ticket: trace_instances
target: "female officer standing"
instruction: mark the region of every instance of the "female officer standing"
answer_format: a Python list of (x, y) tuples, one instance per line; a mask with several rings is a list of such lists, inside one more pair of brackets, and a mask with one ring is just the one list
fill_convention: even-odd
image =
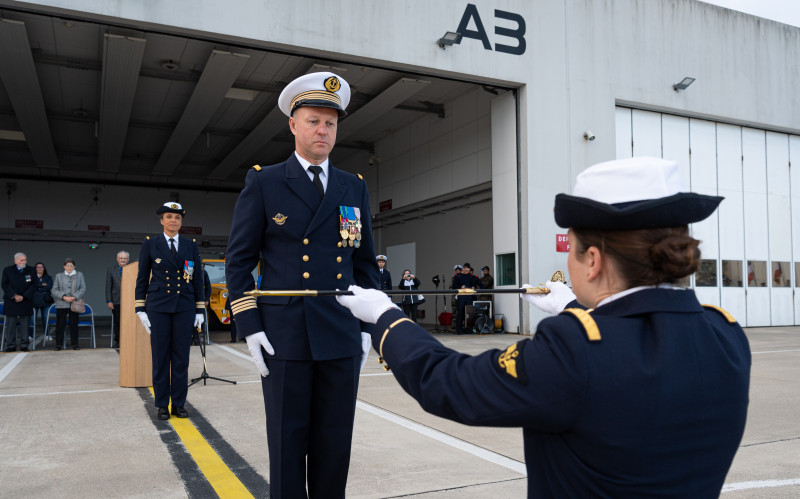
[(375, 323), (373, 344), (392, 369), (397, 380), (428, 412), (466, 424), (523, 428), (529, 497), (718, 497), (743, 434), (747, 412), (751, 357), (747, 338), (732, 316), (715, 306), (701, 306), (692, 290), (679, 287), (679, 281), (697, 270), (700, 259), (699, 242), (689, 236), (688, 224), (706, 219), (723, 198), (682, 192), (677, 163), (656, 158), (633, 158), (594, 165), (579, 175), (572, 195), (558, 194), (555, 203), (556, 224), (570, 228), (568, 267), (575, 295), (562, 283), (548, 283), (549, 295), (522, 295), (542, 310), (560, 313), (539, 323), (535, 335), (507, 348), (470, 356), (446, 348), (406, 318), (380, 291), (349, 287), (356, 295), (336, 298), (362, 320)]
[(159, 419), (167, 420), (171, 417), (168, 408), (171, 397), (173, 415), (183, 418), (189, 417), (184, 407), (188, 389), (188, 371), (189, 357), (193, 334), (192, 327), (200, 328), (203, 322), (204, 296), (204, 286), (198, 247), (195, 242), (178, 235), (185, 211), (180, 204), (169, 202), (155, 210), (165, 231), (160, 235), (146, 238), (141, 247), (135, 295), (136, 312), (151, 338), (154, 395)]

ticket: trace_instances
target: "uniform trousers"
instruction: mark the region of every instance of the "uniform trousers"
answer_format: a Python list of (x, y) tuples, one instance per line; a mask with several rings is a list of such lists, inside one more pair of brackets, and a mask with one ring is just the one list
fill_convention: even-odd
[[(325, 361), (301, 361), (266, 359), (269, 375), (262, 380), (266, 416), (270, 469), (270, 498), (344, 498), (350, 459), (350, 453), (360, 368), (360, 356)], [(306, 479), (308, 484), (308, 493), (306, 496)]]
[(150, 337), (152, 356), (153, 378), (153, 385), (156, 407), (168, 407), (171, 396), (173, 407), (184, 407), (188, 389), (188, 369), (195, 314), (194, 309), (184, 312), (168, 313), (156, 312), (145, 309), (151, 325), (151, 333)]
[[(474, 296), (457, 296), (457, 309), (456, 326), (456, 330), (457, 334), (464, 334), (465, 320), (465, 309), (467, 305), (471, 305), (474, 301)], [(469, 331), (470, 334), (473, 331)]]

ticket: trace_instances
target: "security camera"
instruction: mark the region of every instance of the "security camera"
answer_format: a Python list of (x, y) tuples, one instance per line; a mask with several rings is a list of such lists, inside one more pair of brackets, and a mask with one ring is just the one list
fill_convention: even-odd
[(375, 154), (371, 154), (369, 158), (368, 163), (370, 166), (374, 166), (380, 163), (380, 157)]
[(588, 130), (584, 132), (583, 137), (585, 140), (590, 141), (594, 141), (596, 137), (590, 130)]

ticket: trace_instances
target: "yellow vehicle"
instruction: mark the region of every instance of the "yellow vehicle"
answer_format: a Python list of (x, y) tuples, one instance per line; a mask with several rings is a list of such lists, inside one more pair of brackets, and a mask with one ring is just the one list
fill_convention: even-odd
[[(211, 285), (211, 291), (210, 295), (207, 299), (209, 302), (208, 308), (209, 324), (212, 328), (221, 326), (230, 327), (230, 310), (226, 308), (228, 295), (225, 273), (225, 259), (203, 259), (202, 262), (205, 270), (208, 274)], [(253, 278), (255, 283), (259, 283), (260, 269), (260, 263), (257, 268), (253, 270)]]

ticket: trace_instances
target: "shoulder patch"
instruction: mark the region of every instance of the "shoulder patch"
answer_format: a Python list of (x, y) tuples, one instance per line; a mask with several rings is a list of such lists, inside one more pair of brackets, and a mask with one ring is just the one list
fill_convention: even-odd
[(701, 305), (708, 310), (714, 310), (724, 317), (729, 323), (736, 323), (736, 320), (730, 313), (723, 309), (714, 305), (706, 304)]
[(528, 340), (522, 340), (510, 346), (504, 351), (499, 354), (496, 363), (497, 368), (504, 376), (508, 376), (512, 378), (517, 382), (523, 385), (527, 385), (528, 383), (522, 352), (521, 343)]
[(593, 319), (588, 311), (578, 308), (570, 308), (562, 310), (562, 313), (568, 313), (576, 317), (583, 327), (589, 341), (601, 341), (601, 335), (598, 327), (594, 319)]
[(358, 178), (361, 180), (363, 180), (363, 176), (361, 174), (357, 174)]
[(253, 169), (256, 171), (261, 171), (261, 166), (257, 164), (256, 164), (252, 166), (252, 170)]

